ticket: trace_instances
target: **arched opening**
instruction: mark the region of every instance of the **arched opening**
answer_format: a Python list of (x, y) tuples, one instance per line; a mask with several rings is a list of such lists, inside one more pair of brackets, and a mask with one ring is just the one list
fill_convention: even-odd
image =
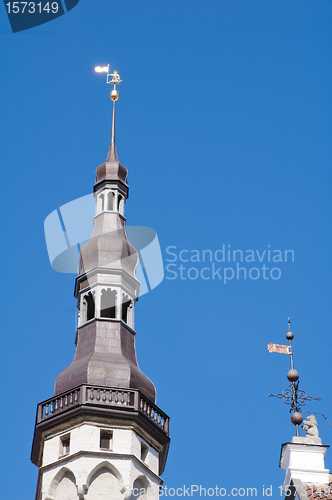
[(145, 476), (140, 476), (133, 482), (132, 494), (130, 498), (130, 500), (145, 500), (149, 498), (150, 496), (149, 487), (150, 489), (150, 484), (149, 482)]
[(113, 211), (114, 209), (114, 194), (111, 190), (111, 192), (109, 192), (108, 197), (108, 210)]
[(123, 297), (122, 310), (122, 319), (124, 322), (128, 324), (129, 314), (129, 310), (131, 303), (128, 299), (127, 297)]
[(102, 290), (101, 297), (101, 306), (100, 315), (101, 317), (106, 318), (115, 319), (116, 317), (116, 291), (112, 290)]
[(103, 211), (104, 211), (104, 203), (105, 205), (104, 201), (105, 202), (104, 198), (104, 194), (101, 194), (100, 197), (100, 210)]
[(86, 315), (86, 321), (88, 321), (94, 318), (95, 316), (95, 303), (94, 298), (91, 292), (88, 293), (88, 294), (84, 296), (85, 305)]
[(120, 205), (122, 209), (121, 203), (123, 199), (123, 198), (119, 193), (118, 198), (118, 205), (117, 209), (119, 213), (120, 211)]
[(48, 492), (49, 494), (48, 496), (56, 500), (63, 500), (64, 498), (67, 500), (77, 500), (77, 495), (76, 480), (74, 474), (70, 470), (66, 468), (62, 468), (56, 475), (52, 481)]
[(108, 499), (117, 500), (123, 500), (123, 496), (120, 492), (122, 485), (121, 476), (115, 467), (106, 462), (100, 464), (90, 473), (87, 481), (88, 491), (84, 498), (86, 500), (104, 500)]

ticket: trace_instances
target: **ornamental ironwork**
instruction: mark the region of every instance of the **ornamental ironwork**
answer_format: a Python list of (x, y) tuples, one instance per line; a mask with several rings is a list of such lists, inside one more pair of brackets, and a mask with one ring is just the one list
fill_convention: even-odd
[(283, 400), (283, 402), (290, 405), (291, 420), (294, 425), (296, 425), (296, 432), (299, 437), (299, 426), (303, 421), (303, 417), (300, 412), (302, 406), (306, 405), (308, 401), (312, 401), (314, 400), (318, 401), (321, 399), (310, 396), (309, 397), (305, 391), (299, 389), (299, 375), (298, 371), (294, 369), (292, 346), (292, 342), (294, 335), (290, 328), (290, 320), (288, 317), (288, 332), (286, 333), (286, 337), (289, 342), (289, 346), (269, 343), (268, 348), (269, 352), (274, 352), (288, 354), (290, 357), (290, 362), (291, 368), (287, 373), (287, 377), (289, 381), (289, 388), (284, 389), (280, 394), (269, 394), (270, 397), (276, 397)]

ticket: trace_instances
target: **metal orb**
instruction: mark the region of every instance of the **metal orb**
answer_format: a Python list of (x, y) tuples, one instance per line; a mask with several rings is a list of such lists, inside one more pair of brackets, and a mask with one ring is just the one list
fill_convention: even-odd
[(119, 95), (118, 91), (114, 89), (114, 90), (111, 91), (110, 95), (110, 99), (113, 101), (117, 101), (119, 97)]
[(287, 373), (287, 377), (290, 382), (295, 382), (299, 379), (299, 375), (298, 371), (294, 369), (290, 369)]
[(298, 412), (294, 412), (291, 416), (291, 421), (294, 425), (298, 425), (302, 424), (303, 420), (303, 416)]
[(293, 332), (289, 331), (286, 333), (286, 339), (291, 340), (293, 340), (294, 336)]

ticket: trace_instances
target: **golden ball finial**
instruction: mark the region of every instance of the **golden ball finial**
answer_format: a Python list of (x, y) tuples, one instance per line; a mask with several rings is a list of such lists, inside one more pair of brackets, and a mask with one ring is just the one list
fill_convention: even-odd
[(114, 89), (114, 90), (111, 91), (110, 95), (110, 99), (113, 101), (117, 101), (119, 97), (119, 95), (118, 91)]

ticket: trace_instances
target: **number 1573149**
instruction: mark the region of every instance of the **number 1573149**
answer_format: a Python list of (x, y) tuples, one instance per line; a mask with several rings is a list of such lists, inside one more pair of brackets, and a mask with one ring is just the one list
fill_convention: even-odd
[(58, 2), (48, 2), (43, 6), (41, 2), (37, 3), (33, 2), (19, 2), (8, 2), (6, 5), (8, 13), (14, 13), (12, 14), (21, 13), (31, 13), (29, 14), (38, 13), (57, 13), (59, 8)]

